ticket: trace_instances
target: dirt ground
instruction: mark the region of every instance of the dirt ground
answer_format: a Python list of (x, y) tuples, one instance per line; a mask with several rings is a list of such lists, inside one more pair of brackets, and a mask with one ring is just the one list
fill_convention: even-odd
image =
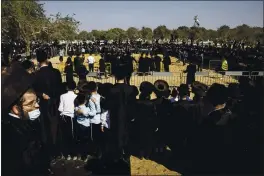
[[(152, 160), (147, 160), (145, 159), (141, 160), (135, 156), (131, 156), (130, 161), (131, 166), (130, 170), (132, 175), (182, 175), (174, 169), (168, 169), (163, 165), (156, 162)], [(139, 86), (142, 81), (148, 81), (154, 83), (157, 79), (162, 79), (167, 81), (171, 87), (175, 86), (179, 86), (181, 83), (185, 83), (186, 75), (182, 73), (186, 69), (187, 65), (183, 66), (183, 64), (173, 57), (171, 58), (172, 64), (169, 69), (173, 76), (151, 76), (153, 75), (145, 76), (132, 76), (131, 83), (133, 85)], [(203, 70), (203, 72), (208, 72), (209, 76), (196, 76), (196, 80), (204, 83), (210, 85), (215, 82), (225, 84), (232, 82), (237, 82), (237, 80), (232, 77), (223, 76), (214, 72), (206, 70)], [(90, 81), (103, 82), (101, 83), (109, 82), (114, 83), (115, 81), (113, 77), (104, 78), (102, 79), (98, 79), (94, 77), (88, 77), (89, 82)], [(53, 63), (53, 67), (57, 68), (59, 61), (59, 57), (55, 57), (49, 60)], [(101, 56), (95, 56), (96, 61), (95, 66), (95, 72), (98, 67), (98, 63)], [(65, 167), (61, 172), (63, 171), (63, 175), (70, 175)], [(140, 55), (134, 55), (134, 56), (137, 61)], [(67, 57), (64, 57), (64, 62), (66, 61)], [(87, 62), (85, 63), (86, 67), (88, 68)], [(87, 61), (88, 54), (85, 57)], [(79, 171), (75, 174), (77, 176)], [(75, 78), (75, 79), (77, 83), (77, 78)], [(73, 166), (67, 166), (70, 167), (75, 167)], [(65, 81), (65, 78), (62, 79)], [(163, 69), (163, 65), (161, 68)], [(133, 66), (136, 67), (136, 65)]]

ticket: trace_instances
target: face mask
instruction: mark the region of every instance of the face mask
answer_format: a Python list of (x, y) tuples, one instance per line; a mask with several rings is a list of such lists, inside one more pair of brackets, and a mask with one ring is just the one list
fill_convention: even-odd
[(39, 109), (38, 109), (28, 112), (29, 118), (30, 120), (34, 120), (38, 118), (40, 115), (41, 114)]

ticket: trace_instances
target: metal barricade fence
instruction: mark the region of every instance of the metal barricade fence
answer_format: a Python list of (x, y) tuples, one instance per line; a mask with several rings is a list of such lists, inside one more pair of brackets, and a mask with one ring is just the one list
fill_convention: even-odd
[[(264, 77), (264, 73), (263, 71), (255, 72), (249, 73), (251, 72), (244, 71), (238, 72), (232, 71), (229, 71), (225, 72), (219, 72), (215, 73), (209, 72), (196, 72), (195, 77), (195, 81), (198, 81), (205, 84), (209, 86), (213, 84), (213, 83), (217, 83), (226, 85), (226, 86), (231, 83), (238, 83), (240, 78), (245, 77), (252, 78), (250, 79), (256, 80), (257, 78)], [(133, 73), (130, 80), (130, 84), (139, 87), (140, 85), (143, 81), (147, 81), (153, 83), (157, 80), (164, 80), (168, 83), (170, 87), (177, 87), (181, 85), (179, 84), (186, 84), (187, 76), (187, 74), (180, 72), (166, 72), (168, 73), (163, 72), (155, 73), (151, 72), (143, 73), (135, 72), (137, 73)], [(116, 81), (114, 76), (105, 76), (105, 73), (101, 73), (101, 77), (98, 76), (98, 73), (94, 72), (95, 73), (89, 73), (87, 77), (87, 81), (91, 81), (103, 83), (110, 83), (115, 84)], [(74, 80), (77, 84), (79, 80), (79, 79), (77, 75), (75, 73)], [(62, 73), (62, 79), (64, 83), (66, 80), (66, 75)]]
[(257, 79), (259, 79), (264, 78), (264, 71), (252, 71), (250, 76), (252, 80), (257, 81)]

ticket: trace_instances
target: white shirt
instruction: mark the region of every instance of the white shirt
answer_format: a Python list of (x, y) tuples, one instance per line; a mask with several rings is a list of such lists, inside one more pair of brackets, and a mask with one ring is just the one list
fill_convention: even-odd
[(83, 54), (85, 51), (85, 49), (83, 47), (82, 50)]
[(90, 64), (94, 64), (95, 61), (93, 56), (89, 56), (88, 59), (88, 63)]
[(57, 109), (61, 112), (60, 115), (63, 115), (68, 116), (73, 118), (74, 116), (74, 101), (77, 96), (73, 91), (69, 91), (66, 93), (61, 95), (60, 98), (60, 102), (59, 109)]

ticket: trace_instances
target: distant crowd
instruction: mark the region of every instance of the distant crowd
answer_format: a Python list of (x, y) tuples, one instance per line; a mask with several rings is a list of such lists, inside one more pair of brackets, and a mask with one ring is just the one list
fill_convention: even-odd
[[(220, 84), (214, 84), (210, 87), (191, 79), (187, 84), (182, 84), (170, 91), (168, 82), (158, 79), (154, 84), (144, 81), (139, 88), (129, 85), (128, 78), (131, 74), (128, 70), (129, 63), (120, 63), (113, 74), (117, 81), (114, 85), (109, 83), (101, 84), (81, 78), (76, 84), (70, 76), (63, 84), (59, 69), (54, 69), (48, 60), (49, 55), (45, 49), (38, 49), (36, 53), (39, 69), (33, 72), (31, 67), (25, 67), (25, 62), (15, 61), (8, 65), (2, 65), (1, 71), (2, 111), (2, 156), (3, 160), (2, 171), (3, 175), (49, 175), (54, 173), (50, 165), (59, 160), (66, 160), (81, 161), (90, 166), (92, 161), (96, 161), (96, 170), (91, 168), (93, 174), (117, 174), (130, 175), (129, 160), (131, 155), (146, 159), (155, 160), (155, 155), (163, 155), (169, 148), (173, 156), (169, 161), (180, 168), (179, 172), (185, 174), (240, 174), (258, 175), (263, 173), (263, 103), (264, 105), (263, 94), (264, 82), (262, 76), (255, 80), (245, 77), (239, 78), (239, 84), (231, 84), (227, 87)], [(71, 59), (65, 64), (79, 73), (81, 68), (77, 61), (72, 63)], [(128, 50), (126, 56), (131, 57)], [(76, 168), (82, 167), (77, 164)]]

